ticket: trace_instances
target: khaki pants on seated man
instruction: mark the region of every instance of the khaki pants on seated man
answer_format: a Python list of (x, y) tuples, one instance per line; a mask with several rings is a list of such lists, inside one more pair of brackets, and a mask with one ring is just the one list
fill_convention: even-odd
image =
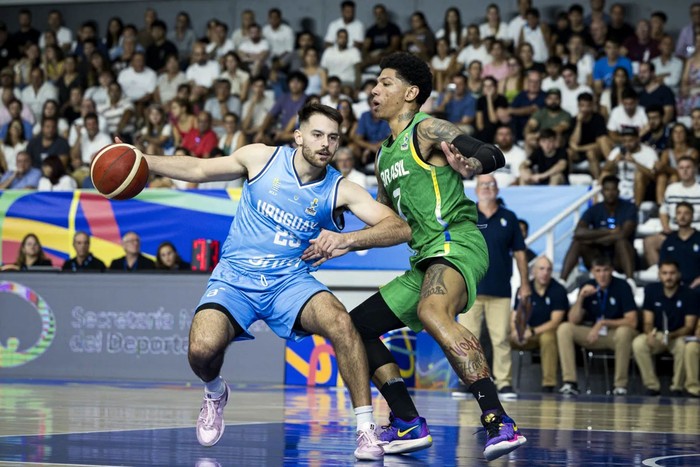
[(686, 379), (685, 387), (688, 394), (693, 397), (700, 397), (700, 342), (687, 342), (684, 355), (684, 367)]
[(519, 350), (529, 350), (540, 349), (542, 373), (542, 387), (553, 387), (557, 385), (558, 357), (556, 334), (554, 330), (531, 336), (521, 345), (515, 340), (511, 339), (511, 348)]
[(598, 335), (594, 342), (589, 342), (592, 326), (576, 325), (566, 322), (561, 324), (557, 330), (557, 340), (562, 370), (562, 377), (563, 381), (577, 382), (576, 374), (575, 351), (574, 343), (587, 349), (596, 350), (608, 349), (615, 351), (615, 365), (614, 388), (626, 388), (628, 383), (628, 374), (633, 338), (637, 335), (637, 331), (627, 325), (612, 329), (608, 329), (605, 335)]
[(682, 391), (685, 377), (684, 362), (685, 340), (685, 336), (670, 339), (667, 345), (663, 343), (663, 332), (656, 332), (656, 338), (651, 344), (647, 334), (638, 335), (633, 341), (632, 345), (634, 357), (641, 374), (643, 385), (648, 389), (654, 391), (660, 391), (660, 382), (657, 375), (652, 356), (668, 351), (672, 354), (674, 359), (672, 383), (670, 389), (672, 391)]

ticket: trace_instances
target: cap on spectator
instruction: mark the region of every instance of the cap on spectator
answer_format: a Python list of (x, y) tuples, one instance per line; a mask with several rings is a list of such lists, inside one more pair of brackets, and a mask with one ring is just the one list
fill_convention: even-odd
[(555, 94), (561, 97), (561, 92), (559, 88), (555, 87), (551, 88), (546, 92), (546, 95)]
[(621, 130), (620, 132), (621, 136), (639, 136), (639, 131), (637, 127), (631, 126), (622, 126)]

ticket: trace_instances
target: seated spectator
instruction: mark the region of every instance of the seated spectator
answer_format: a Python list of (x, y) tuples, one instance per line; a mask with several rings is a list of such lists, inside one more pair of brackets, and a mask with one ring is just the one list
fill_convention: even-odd
[(697, 321), (698, 295), (682, 284), (678, 266), (672, 259), (661, 262), (659, 269), (659, 281), (645, 286), (644, 291), (643, 318), (643, 332), (632, 341), (633, 355), (641, 374), (642, 382), (647, 391), (647, 395), (660, 396), (661, 386), (652, 357), (663, 352), (670, 352), (673, 356), (673, 375), (670, 387), (671, 395), (682, 396), (685, 382), (684, 355), (686, 343), (685, 338), (692, 335)]
[(259, 131), (267, 115), (273, 107), (275, 103), (274, 99), (265, 93), (265, 79), (262, 77), (254, 77), (251, 81), (251, 89), (249, 97), (244, 103), (242, 109), (242, 117), (241, 128), (248, 139), (252, 139)]
[(568, 184), (568, 160), (566, 151), (562, 148), (557, 148), (556, 143), (557, 137), (553, 130), (549, 129), (540, 130), (538, 141), (539, 147), (522, 164), (520, 170), (520, 176), (521, 184), (526, 185), (561, 185)]
[(675, 217), (678, 228), (676, 232), (671, 232), (666, 238), (660, 248), (659, 257), (659, 261), (672, 260), (679, 265), (682, 283), (697, 291), (700, 286), (700, 233), (694, 226), (693, 219), (697, 214), (698, 210), (695, 205), (688, 202), (682, 201), (677, 204)]
[(483, 78), (482, 80), (483, 72), (483, 66), (482, 62), (478, 60), (473, 60), (469, 65), (466, 70), (467, 82), (468, 91), (476, 98), (482, 95)]
[(42, 266), (52, 266), (52, 262), (46, 255), (40, 242), (38, 237), (34, 233), (29, 233), (22, 238), (16, 261), (2, 266), (0, 270), (5, 271), (30, 271), (34, 268)]
[(629, 279), (633, 277), (635, 262), (635, 254), (633, 246), (633, 241), (637, 226), (637, 211), (635, 205), (620, 198), (618, 188), (619, 180), (616, 176), (605, 176), (601, 182), (602, 188), (603, 201), (595, 204), (584, 212), (577, 226), (570, 246), (565, 257), (560, 278), (566, 282), (572, 270), (578, 266), (580, 257), (587, 269), (591, 270), (593, 259), (603, 256), (611, 257), (617, 270), (622, 270)]
[(519, 184), (520, 168), (522, 164), (527, 158), (525, 151), (520, 147), (514, 144), (513, 132), (510, 126), (504, 125), (500, 125), (496, 130), (494, 139), (494, 143), (503, 153), (505, 157), (505, 166), (492, 173), (498, 185), (504, 187)]
[(156, 257), (155, 268), (159, 270), (182, 271), (187, 271), (191, 270), (191, 264), (181, 259), (174, 245), (170, 241), (165, 241), (159, 245)]
[(549, 26), (540, 21), (540, 14), (538, 8), (528, 8), (525, 14), (526, 21), (521, 30), (518, 41), (519, 44), (527, 43), (531, 45), (533, 49), (533, 60), (539, 63), (543, 63), (547, 61), (549, 57), (549, 45), (552, 41)]
[(499, 93), (504, 95), (510, 104), (518, 96), (523, 89), (524, 81), (524, 69), (522, 63), (518, 57), (509, 57), (507, 63), (508, 69), (508, 73), (505, 79), (501, 80), (498, 85)]
[(308, 82), (307, 86), (305, 90), (307, 94), (320, 95), (324, 94), (327, 90), (327, 70), (320, 66), (318, 51), (313, 47), (309, 47), (304, 52), (303, 59), (303, 63), (299, 70), (306, 75)]
[(692, 110), (700, 106), (700, 77), (697, 70), (700, 69), (700, 31), (695, 32), (695, 39), (694, 52), (686, 59), (680, 85), (679, 93), (677, 101), (678, 115), (685, 116), (690, 114)]
[(134, 124), (134, 107), (129, 99), (123, 96), (122, 92), (122, 88), (119, 83), (115, 82), (109, 85), (109, 103), (97, 108), (98, 113), (107, 123), (107, 131), (113, 136), (119, 136), (124, 142), (131, 142), (135, 127)]
[[(507, 125), (511, 118), (508, 109), (508, 102), (504, 95), (498, 94), (497, 83), (496, 78), (487, 75), (483, 80), (482, 95), (477, 99), (476, 106), (476, 117), (475, 124), (476, 132), (475, 136), (484, 142), (493, 143), (494, 141), (496, 130), (500, 125)], [(502, 185), (507, 186), (508, 184)]]
[(366, 188), (366, 175), (354, 168), (355, 164), (355, 158), (351, 149), (347, 147), (340, 147), (337, 151), (335, 157), (335, 165), (342, 175), (350, 181)]
[(182, 146), (191, 152), (193, 156), (200, 158), (209, 158), (213, 149), (217, 147), (218, 139), (216, 133), (211, 129), (212, 121), (211, 115), (206, 111), (201, 111), (197, 117), (197, 127), (192, 131), (188, 132), (182, 141)]
[[(378, 71), (378, 65), (382, 58), (401, 49), (401, 32), (398, 26), (390, 20), (389, 15), (385, 6), (381, 4), (376, 4), (373, 8), (375, 23), (367, 29), (361, 48), (362, 61), (358, 66), (359, 74), (366, 69), (369, 71)], [(360, 84), (358, 80), (356, 86)]]
[[(45, 117), (53, 117), (57, 118), (58, 126), (58, 135), (65, 138), (69, 135), (70, 124), (74, 122), (70, 122), (65, 118), (59, 116), (59, 107), (57, 101), (53, 100), (47, 100), (44, 104), (41, 115), (36, 124), (32, 127), (27, 121), (23, 121), (25, 132), (25, 137), (28, 139), (41, 133), (41, 123)], [(4, 137), (1, 129), (0, 131), (0, 137)], [(30, 131), (26, 132), (28, 128)]]
[(77, 255), (65, 261), (62, 267), (63, 271), (81, 272), (94, 271), (104, 272), (106, 268), (105, 264), (99, 259), (93, 256), (90, 250), (90, 236), (85, 232), (80, 231), (75, 233), (73, 240), (73, 247)]
[(651, 37), (651, 26), (649, 21), (645, 19), (641, 19), (637, 24), (634, 35), (626, 36), (622, 43), (621, 54), (625, 56), (636, 64), (648, 63), (659, 55), (659, 45), (657, 41)]
[(348, 100), (350, 97), (341, 93), (342, 89), (342, 84), (340, 80), (337, 76), (330, 76), (327, 81), (327, 93), (320, 98), (320, 104), (326, 105), (335, 109), (338, 109), (342, 99)]
[(86, 138), (85, 117), (90, 114), (96, 114), (98, 119), (98, 127), (100, 133), (108, 133), (108, 123), (106, 119), (97, 113), (97, 107), (94, 101), (88, 98), (84, 98), (80, 104), (80, 116), (73, 121), (68, 132), (68, 139), (67, 139), (69, 146), (73, 147), (77, 142), (79, 134), (80, 134), (84, 140)]
[(674, 94), (669, 87), (660, 82), (656, 75), (655, 66), (649, 62), (644, 62), (639, 65), (639, 71), (637, 77), (638, 81), (643, 87), (639, 94), (639, 105), (648, 110), (649, 108), (658, 107), (663, 108), (663, 126), (667, 125), (675, 119), (675, 98)]
[(90, 163), (95, 155), (103, 148), (113, 142), (109, 135), (99, 130), (98, 116), (94, 113), (90, 113), (84, 119), (84, 124), (85, 132), (81, 131), (77, 132), (78, 136), (75, 143), (71, 149), (71, 165), (74, 170), (84, 167), (89, 167)]
[(572, 64), (568, 64), (563, 67), (562, 75), (563, 85), (560, 89), (562, 97), (561, 98), (561, 107), (573, 117), (578, 116), (578, 97), (585, 93), (593, 94), (592, 89), (586, 84), (581, 84), (578, 78), (578, 74), (577, 67)]
[(241, 102), (238, 96), (232, 95), (230, 91), (230, 81), (223, 79), (218, 79), (214, 85), (214, 96), (207, 99), (204, 106), (204, 110), (210, 114), (212, 128), (219, 138), (225, 131), (223, 121), (224, 115), (231, 113), (240, 114), (241, 110)]
[(646, 111), (648, 123), (648, 132), (641, 138), (641, 142), (655, 150), (660, 157), (667, 146), (669, 141), (670, 129), (668, 126), (663, 124), (663, 109), (659, 106), (651, 106), (646, 108)]
[(575, 66), (577, 70), (577, 78), (580, 85), (592, 86), (593, 80), (592, 76), (595, 61), (593, 57), (588, 51), (586, 44), (586, 39), (579, 33), (575, 33), (570, 36), (567, 45), (567, 53), (564, 58), (565, 64)]
[(21, 90), (31, 85), (31, 73), (33, 69), (40, 69), (40, 51), (37, 45), (32, 43), (26, 45), (26, 47), (20, 59), (15, 63), (13, 67), (15, 75), (15, 82), (18, 88)]
[(8, 124), (9, 128), (6, 133), (4, 140), (0, 142), (0, 170), (2, 174), (4, 174), (9, 171), (16, 171), (16, 156), (20, 151), (25, 151), (28, 143), (25, 137), (24, 129), (21, 120), (15, 119)]
[(546, 94), (544, 108), (539, 109), (531, 116), (526, 125), (524, 132), (526, 139), (528, 134), (550, 130), (554, 132), (556, 139), (555, 143), (557, 148), (561, 148), (564, 143), (563, 135), (570, 129), (571, 123), (571, 115), (561, 108), (561, 91), (557, 88), (551, 88)]
[(27, 146), (27, 152), (32, 156), (32, 165), (37, 168), (41, 167), (41, 162), (49, 155), (58, 155), (66, 167), (69, 162), (70, 148), (67, 141), (57, 134), (57, 119), (54, 117), (47, 117), (42, 122), (42, 129), (41, 134), (34, 137), (30, 140)]
[(619, 67), (624, 68), (627, 72), (628, 76), (632, 76), (633, 72), (631, 62), (628, 58), (620, 55), (620, 44), (614, 39), (608, 38), (605, 42), (605, 56), (599, 59), (595, 62), (593, 72), (594, 88), (598, 96), (605, 89), (611, 87), (614, 70)]
[(697, 160), (684, 156), (678, 162), (676, 169), (679, 181), (672, 183), (666, 187), (660, 206), (659, 214), (660, 234), (645, 236), (644, 243), (645, 256), (649, 265), (657, 264), (658, 260), (658, 251), (666, 235), (670, 234), (677, 226), (675, 222), (677, 205), (681, 202), (688, 202), (694, 207), (696, 219), (691, 218), (690, 222), (696, 222), (700, 228), (700, 183), (696, 182)]
[(625, 8), (621, 3), (616, 3), (610, 6), (610, 20), (608, 23), (608, 37), (614, 39), (617, 43), (621, 44), (628, 38), (634, 35), (634, 30), (631, 25), (625, 21)]
[(289, 91), (278, 98), (260, 126), (253, 142), (258, 143), (268, 141), (266, 142), (276, 145), (290, 142), (281, 138), (285, 130), (290, 124), (290, 122), (296, 121), (297, 114), (306, 101), (307, 96), (305, 90), (308, 84), (308, 78), (303, 72), (293, 72), (288, 75), (287, 80)]
[(486, 21), (479, 26), (480, 36), (486, 39), (491, 38), (504, 41), (509, 43), (512, 40), (508, 30), (508, 24), (502, 21), (498, 5), (494, 4), (488, 4), (485, 17)]
[(232, 51), (223, 56), (224, 69), (219, 77), (219, 80), (223, 79), (230, 83), (230, 95), (237, 96), (241, 102), (245, 102), (248, 97), (248, 91), (250, 83), (250, 74), (241, 68), (241, 60), (235, 52)]
[(530, 289), (532, 293), (527, 301), (521, 301), (517, 292), (511, 322), (510, 344), (512, 348), (525, 350), (540, 349), (542, 369), (542, 392), (552, 393), (557, 383), (558, 357), (556, 330), (564, 318), (569, 308), (569, 304), (565, 288), (552, 278), (552, 263), (547, 257), (540, 257), (532, 267), (532, 280), (530, 280)]
[(512, 102), (509, 111), (512, 118), (512, 125), (515, 137), (517, 141), (524, 139), (524, 130), (529, 120), (537, 111), (545, 106), (545, 94), (541, 89), (541, 74), (534, 70), (528, 72), (525, 84), (525, 89), (518, 94)]
[(176, 98), (171, 102), (170, 109), (170, 119), (173, 131), (174, 146), (177, 147), (181, 146), (183, 140), (187, 137), (189, 133), (196, 131), (197, 122), (196, 117), (193, 112), (192, 105), (189, 101), (183, 98)]
[[(368, 110), (361, 115), (353, 139), (355, 145), (360, 149), (360, 156), (359, 163), (360, 167), (364, 167), (370, 163), (374, 162), (374, 158), (382, 143), (391, 133), (388, 123), (384, 120), (378, 119), (372, 110)], [(370, 96), (367, 101), (371, 101), (374, 97)]]
[(169, 55), (165, 60), (164, 71), (158, 75), (157, 82), (153, 97), (155, 102), (163, 105), (168, 106), (175, 97), (179, 86), (187, 82), (185, 75), (179, 68), (178, 58), (173, 55)]
[(450, 7), (445, 11), (442, 29), (441, 27), (435, 34), (437, 40), (443, 39), (447, 40), (446, 44), (449, 50), (455, 51), (461, 49), (466, 43), (467, 29), (463, 24), (460, 11), (457, 7)]
[(222, 150), (223, 156), (227, 156), (231, 154), (239, 148), (243, 147), (246, 143), (246, 135), (240, 130), (239, 119), (238, 115), (234, 113), (227, 113), (224, 117), (223, 121), (225, 130), (225, 133), (220, 138), (218, 142), (218, 148)]
[(666, 148), (662, 153), (657, 167), (657, 193), (659, 205), (663, 199), (663, 194), (668, 184), (678, 181), (678, 173), (677, 166), (681, 158), (688, 157), (696, 162), (700, 161), (700, 154), (698, 150), (690, 146), (690, 132), (682, 123), (677, 123), (673, 125), (670, 134), (670, 147)]
[(358, 150), (358, 149), (354, 143), (353, 139), (358, 123), (358, 121), (353, 111), (353, 102), (348, 98), (344, 98), (340, 100), (337, 108), (343, 119), (339, 128), (340, 134), (339, 147), (346, 146), (350, 148), (354, 155)]
[(220, 70), (219, 63), (214, 60), (210, 60), (205, 49), (205, 44), (198, 42), (193, 45), (190, 63), (186, 70), (186, 78), (192, 87), (193, 100), (198, 100), (207, 95), (211, 86), (220, 74)]
[(79, 87), (75, 87), (70, 89), (69, 97), (67, 102), (65, 102), (61, 108), (60, 117), (66, 120), (68, 124), (71, 124), (81, 116), (81, 104), (83, 100), (83, 90)]
[[(177, 47), (179, 59), (184, 69), (189, 62), (190, 56), (193, 46), (196, 41), (196, 37), (194, 32), (191, 27), (191, 22), (189, 14), (184, 11), (180, 11), (176, 16), (174, 28), (167, 34), (167, 38)], [(168, 101), (163, 101), (164, 103)]]
[[(402, 41), (402, 50), (415, 55), (428, 62), (435, 52), (435, 36), (427, 21), (423, 12), (419, 11), (414, 11), (410, 17), (410, 29), (404, 33)], [(476, 48), (480, 45), (480, 41), (478, 37), (478, 27), (474, 26), (477, 36), (473, 36), (468, 30), (468, 36), (470, 44)], [(459, 62), (467, 65), (473, 58), (466, 61)]]
[(214, 21), (210, 42), (206, 46), (205, 50), (206, 52), (212, 60), (220, 61), (223, 56), (228, 53), (234, 51), (235, 47), (234, 43), (228, 36), (228, 25), (220, 21)]
[(607, 128), (614, 143), (619, 144), (623, 142), (622, 133), (624, 128), (633, 128), (637, 130), (638, 136), (643, 136), (649, 131), (648, 120), (645, 110), (638, 104), (638, 95), (632, 88), (628, 88), (622, 91), (622, 99), (621, 104), (613, 108), (608, 120)]
[(577, 300), (570, 309), (567, 321), (561, 324), (557, 330), (557, 338), (563, 385), (558, 392), (570, 395), (579, 393), (577, 381), (574, 343), (586, 349), (609, 349), (615, 352), (614, 386), (613, 395), (627, 395), (628, 373), (633, 339), (637, 333), (637, 310), (632, 291), (629, 284), (625, 280), (614, 277), (611, 260), (606, 255), (593, 260), (591, 273), (594, 277), (581, 287)]
[(617, 175), (621, 181), (621, 198), (626, 199), (632, 199), (638, 207), (648, 197), (647, 188), (655, 179), (655, 169), (658, 159), (656, 152), (650, 147), (641, 143), (637, 129), (633, 127), (623, 127), (622, 132), (622, 145), (612, 150), (603, 169), (602, 175)]
[(58, 101), (58, 92), (55, 86), (51, 83), (45, 80), (45, 73), (41, 68), (36, 67), (31, 70), (30, 77), (30, 83), (21, 90), (19, 97), (23, 104), (28, 106), (35, 118), (41, 115), (42, 108), (46, 100), (53, 99)]
[(600, 176), (600, 162), (604, 159), (604, 155), (610, 153), (612, 146), (606, 127), (605, 120), (598, 112), (594, 112), (594, 102), (593, 95), (589, 93), (584, 93), (578, 96), (578, 114), (573, 123), (573, 131), (569, 139), (569, 158), (571, 166), (584, 160), (588, 160), (590, 175), (597, 180)]
[(505, 79), (509, 73), (507, 52), (504, 43), (500, 40), (494, 40), (490, 42), (489, 53), (490, 59), (484, 64), (482, 74), (484, 77), (488, 76), (492, 76), (498, 81)]
[(153, 154), (171, 154), (173, 147), (173, 133), (172, 126), (168, 122), (165, 112), (161, 106), (157, 104), (151, 104), (147, 110), (146, 123), (136, 138), (136, 142), (146, 153)]
[(41, 170), (32, 166), (32, 157), (27, 151), (21, 151), (16, 154), (14, 170), (8, 170), (0, 179), (0, 190), (11, 189), (35, 189), (38, 187), (42, 174)]
[(58, 101), (59, 104), (63, 109), (69, 100), (71, 91), (74, 88), (84, 89), (88, 86), (87, 77), (83, 71), (78, 67), (78, 59), (73, 55), (68, 55), (64, 61), (64, 68), (62, 76), (55, 82), (56, 91), (57, 93), (54, 99)]
[[(30, 139), (33, 134), (33, 128), (31, 123), (22, 117), (22, 110), (23, 106), (20, 100), (13, 97), (8, 103), (7, 106), (8, 118), (6, 123), (0, 127), (0, 139), (5, 139), (7, 132), (12, 121), (19, 121), (22, 126), (24, 135), (26, 139)], [(50, 100), (46, 102), (54, 102), (56, 101)]]
[(137, 121), (141, 122), (143, 118), (144, 110), (153, 99), (153, 94), (156, 88), (157, 82), (157, 77), (156, 73), (145, 65), (145, 54), (138, 52), (132, 58), (130, 66), (119, 73), (117, 80), (122, 89), (124, 97), (130, 101), (134, 106), (134, 110)]
[(236, 50), (243, 63), (254, 77), (260, 75), (267, 76), (269, 70), (268, 63), (268, 59), (270, 55), (270, 46), (268, 41), (263, 37), (261, 28), (256, 22), (248, 26), (248, 37), (240, 44)]
[(59, 157), (54, 155), (50, 155), (42, 161), (42, 171), (43, 175), (39, 181), (37, 188), (38, 191), (72, 191), (77, 189), (77, 183), (71, 176), (67, 174), (64, 166)]
[(167, 57), (172, 55), (178, 57), (178, 49), (172, 42), (167, 39), (167, 26), (164, 21), (156, 19), (151, 25), (150, 31), (152, 42), (145, 50), (145, 65), (156, 73), (160, 73), (164, 71), (166, 61)]
[(478, 26), (474, 24), (470, 24), (467, 28), (466, 46), (460, 50), (456, 58), (456, 61), (459, 69), (466, 68), (474, 61), (479, 61), (483, 64), (487, 64), (491, 62), (492, 58), (489, 54), (487, 43), (483, 41), (480, 35)]
[(122, 245), (126, 256), (115, 259), (111, 263), (109, 269), (113, 271), (117, 271), (134, 272), (155, 269), (155, 263), (141, 253), (140, 238), (135, 232), (127, 232), (122, 238)]
[(683, 61), (674, 55), (674, 41), (672, 36), (665, 34), (661, 40), (659, 46), (660, 55), (650, 61), (655, 66), (657, 78), (664, 81), (662, 82), (670, 88), (674, 95), (678, 95), (680, 82), (683, 70)]
[(562, 77), (563, 66), (563, 62), (561, 58), (557, 56), (553, 56), (546, 60), (545, 66), (546, 74), (542, 82), (542, 89), (546, 92), (557, 87), (561, 92), (565, 85), (563, 75)]
[(700, 320), (698, 320), (694, 335), (687, 338), (687, 343), (684, 357), (686, 378), (686, 396), (693, 398), (700, 398), (700, 380), (699, 376), (700, 370)]
[(531, 44), (527, 42), (520, 42), (516, 50), (516, 55), (522, 64), (524, 73), (527, 73), (531, 71), (536, 71), (542, 76), (546, 74), (546, 69), (544, 63), (534, 60), (534, 50)]
[(29, 108), (21, 103), (14, 93), (14, 86), (11, 71), (8, 75), (7, 70), (0, 71), (0, 83), (2, 86), (2, 90), (0, 96), (0, 125), (4, 125), (14, 118), (10, 113), (9, 106), (12, 101), (17, 100), (21, 105), (19, 105), (20, 118), (23, 120), (28, 122), (33, 125), (37, 121)]
[(620, 105), (623, 99), (623, 92), (633, 87), (627, 70), (621, 67), (617, 67), (613, 73), (613, 79), (611, 87), (603, 90), (602, 94), (600, 94), (599, 107), (600, 112), (607, 120), (612, 110)]
[(446, 120), (455, 124), (464, 132), (470, 134), (474, 132), (473, 125), (476, 113), (476, 99), (467, 89), (467, 79), (463, 74), (459, 73), (453, 77), (445, 92), (441, 94), (435, 111), (444, 112)]
[(359, 79), (357, 69), (362, 60), (360, 52), (354, 45), (349, 43), (348, 33), (346, 29), (339, 29), (336, 34), (336, 40), (334, 45), (325, 49), (321, 57), (320, 66), (330, 72), (340, 80), (342, 86), (348, 90), (354, 88), (355, 84)]
[(692, 110), (691, 115), (690, 136), (689, 134), (690, 145), (700, 153), (700, 108)]

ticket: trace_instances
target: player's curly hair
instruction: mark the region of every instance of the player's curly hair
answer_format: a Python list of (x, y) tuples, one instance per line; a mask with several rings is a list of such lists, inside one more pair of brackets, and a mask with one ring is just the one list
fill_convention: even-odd
[(400, 79), (410, 84), (418, 87), (419, 91), (416, 101), (419, 107), (427, 100), (432, 91), (432, 74), (428, 65), (425, 61), (414, 55), (404, 52), (395, 52), (384, 58), (380, 63), (380, 69), (389, 68), (395, 70)]

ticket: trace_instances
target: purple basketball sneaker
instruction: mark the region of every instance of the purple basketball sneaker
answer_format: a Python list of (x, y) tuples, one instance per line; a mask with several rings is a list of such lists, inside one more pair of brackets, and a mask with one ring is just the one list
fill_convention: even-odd
[(228, 386), (225, 382), (225, 390), (223, 395), (217, 399), (210, 398), (205, 395), (197, 422), (196, 429), (197, 439), (202, 446), (212, 446), (218, 442), (224, 433), (225, 426), (223, 418), (223, 410), (227, 403), (230, 391)]
[(427, 448), (432, 445), (432, 437), (428, 428), (425, 418), (421, 417), (417, 417), (409, 421), (405, 421), (396, 417), (391, 412), (388, 425), (382, 427), (383, 431), (378, 435), (380, 443), (386, 454), (397, 454), (413, 452)]
[(486, 443), (484, 453), (486, 460), (491, 461), (511, 452), (526, 442), (526, 438), (520, 433), (515, 423), (511, 418), (504, 414), (500, 414), (495, 411), (490, 411), (483, 414), (481, 418), (482, 423), (486, 432)]

